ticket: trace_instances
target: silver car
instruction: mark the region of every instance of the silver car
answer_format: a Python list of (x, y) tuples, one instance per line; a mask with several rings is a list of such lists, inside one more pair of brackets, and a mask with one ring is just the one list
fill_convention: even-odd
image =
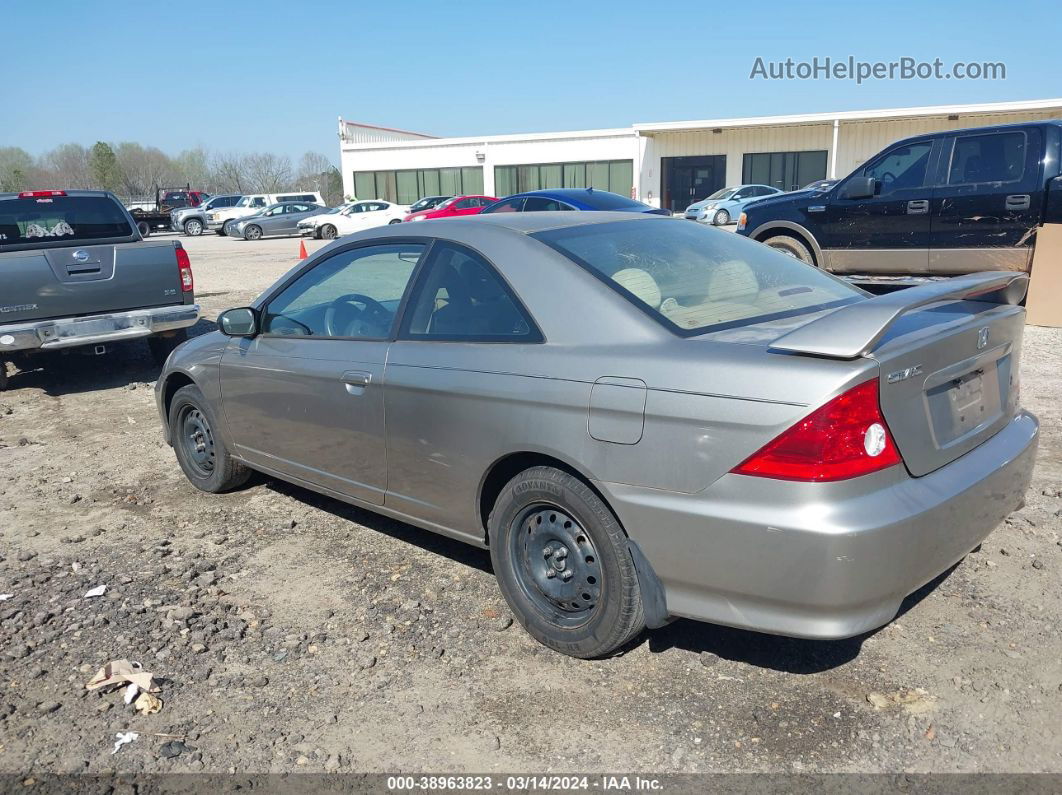
[(232, 237), (241, 237), (246, 240), (257, 240), (267, 236), (299, 234), (298, 223), (302, 220), (321, 213), (325, 208), (320, 205), (306, 202), (281, 202), (266, 207), (253, 215), (227, 222), (224, 227), (226, 234)]
[(842, 639), (888, 623), (906, 596), (962, 558), (1021, 503), (1033, 469), (1039, 422), (1018, 406), (1025, 274), (981, 273), (874, 297), (812, 267), (739, 236), (677, 219), (625, 214), (542, 212), (478, 216), (364, 230), (324, 247), (249, 306), (223, 312), (219, 331), (193, 339), (172, 353), (155, 389), (166, 435), (186, 476), (197, 488), (215, 493), (242, 486), (253, 469), (489, 550), (501, 590), (521, 624), (543, 644), (576, 657), (603, 656), (676, 615), (789, 636)]

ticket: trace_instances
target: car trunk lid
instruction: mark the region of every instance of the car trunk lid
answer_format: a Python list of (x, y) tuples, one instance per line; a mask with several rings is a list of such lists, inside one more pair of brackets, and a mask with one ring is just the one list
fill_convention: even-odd
[(839, 359), (870, 358), (879, 364), (881, 408), (911, 475), (922, 476), (949, 463), (988, 439), (1008, 423), (1017, 409), (1019, 392), (1018, 371), (1025, 313), (1019, 304), (1029, 281), (1024, 274), (987, 272), (895, 292), (842, 308), (778, 337), (769, 345), (772, 351)]

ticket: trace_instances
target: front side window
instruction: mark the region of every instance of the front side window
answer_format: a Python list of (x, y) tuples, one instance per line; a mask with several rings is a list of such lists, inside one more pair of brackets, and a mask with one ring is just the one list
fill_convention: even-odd
[(948, 184), (953, 185), (993, 182), (1012, 182), (1021, 180), (1025, 169), (1026, 137), (1024, 132), (1002, 133), (959, 137), (955, 141), (949, 171)]
[(301, 275), (268, 303), (264, 313), (263, 332), (268, 335), (369, 339), (382, 339), (389, 335), (400, 303), (414, 268), (425, 247), (423, 243), (397, 243), (352, 249), (332, 255)]
[(860, 300), (861, 292), (816, 268), (743, 237), (718, 232), (701, 225), (662, 219), (592, 224), (545, 231), (531, 235), (581, 265), (655, 319), (677, 333), (687, 335), (813, 312)]
[(889, 152), (862, 170), (863, 176), (872, 177), (882, 185), (877, 195), (884, 195), (898, 190), (916, 188), (924, 186), (931, 146), (931, 142), (923, 141), (900, 147)]
[(541, 342), (541, 336), (515, 297), (491, 265), (479, 255), (469, 249), (453, 244), (438, 242), (412, 294), (400, 338), (447, 341)]
[(523, 197), (518, 197), (501, 201), (483, 210), (484, 213), (495, 213), (516, 212), (520, 211), (525, 201)]
[(571, 206), (556, 200), (540, 197), (527, 197), (523, 210), (526, 212), (541, 211), (557, 211), (574, 210)]

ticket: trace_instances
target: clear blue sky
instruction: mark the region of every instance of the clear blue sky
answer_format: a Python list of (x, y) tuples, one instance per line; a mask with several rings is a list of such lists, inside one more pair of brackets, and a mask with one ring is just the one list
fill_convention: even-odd
[[(0, 146), (21, 146), (36, 154), (63, 142), (136, 141), (173, 153), (198, 144), (213, 150), (269, 150), (294, 156), (313, 149), (337, 161), (336, 116), (447, 136), (625, 126), (638, 122), (1043, 98), (1062, 95), (1057, 66), (1062, 19), (1057, 2), (844, 2), (579, 2), (483, 2), (471, 0), (344, 2), (207, 2), (13, 0), (4, 6), (0, 70), (5, 88)], [(887, 61), (909, 56), (922, 60), (1006, 62), (1006, 81), (874, 81), (862, 84), (835, 80), (772, 82), (748, 79), (755, 58), (809, 60), (814, 56)]]

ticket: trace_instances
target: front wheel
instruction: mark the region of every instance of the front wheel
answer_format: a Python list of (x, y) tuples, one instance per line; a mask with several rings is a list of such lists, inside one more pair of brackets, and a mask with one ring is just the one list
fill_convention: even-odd
[(170, 436), (181, 469), (193, 486), (203, 491), (217, 493), (233, 489), (245, 484), (251, 474), (251, 470), (231, 457), (223, 443), (216, 435), (217, 423), (212, 409), (197, 386), (189, 385), (177, 390), (172, 400), (168, 415)]
[(713, 225), (724, 225), (730, 223), (730, 215), (728, 211), (724, 209), (720, 209), (715, 214), (713, 218)]
[(150, 236), (151, 232), (151, 228), (150, 224), (144, 221), (139, 221), (137, 225), (138, 230), (142, 238), (146, 238)]
[(258, 240), (262, 237), (262, 228), (256, 225), (249, 225), (244, 232), (244, 239), (249, 241)]
[(160, 366), (164, 365), (170, 353), (179, 345), (188, 339), (187, 333), (187, 329), (180, 329), (167, 335), (156, 335), (149, 337), (147, 341), (151, 355), (156, 364)]
[(808, 247), (801, 241), (788, 235), (775, 235), (762, 240), (764, 244), (801, 261), (812, 266), (816, 264), (812, 253)]
[(336, 239), (337, 235), (337, 228), (331, 224), (325, 224), (320, 229), (320, 238), (328, 240)]
[(564, 471), (544, 466), (528, 469), (511, 480), (500, 493), (488, 520), (489, 541), (493, 567), (504, 597), (523, 627), (540, 642), (555, 650), (581, 659), (603, 656), (626, 644), (644, 628), (644, 615), (637, 574), (622, 527), (606, 504), (583, 481)]
[(184, 232), (190, 236), (200, 236), (203, 231), (203, 225), (201, 220), (192, 218), (184, 224)]

